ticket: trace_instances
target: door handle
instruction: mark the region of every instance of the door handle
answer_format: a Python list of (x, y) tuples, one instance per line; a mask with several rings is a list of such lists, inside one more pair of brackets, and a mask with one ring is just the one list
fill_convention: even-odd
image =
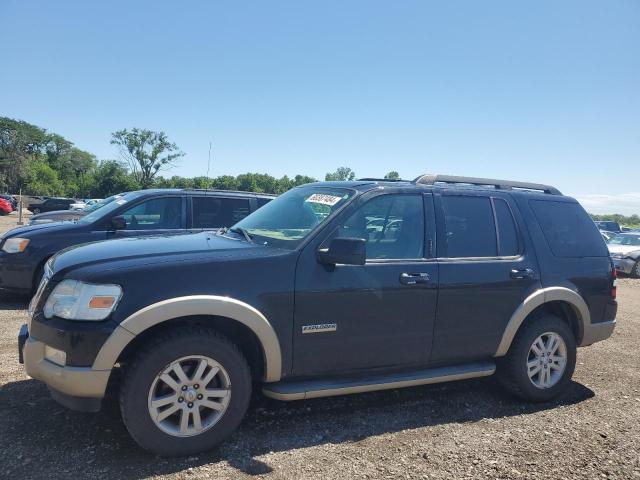
[(529, 268), (524, 268), (526, 269), (511, 269), (510, 274), (511, 278), (516, 279), (524, 279), (533, 278), (533, 277), (535, 273), (533, 269)]
[(430, 275), (424, 272), (410, 273), (400, 273), (399, 282), (404, 285), (409, 285), (422, 284), (429, 283), (430, 279)]

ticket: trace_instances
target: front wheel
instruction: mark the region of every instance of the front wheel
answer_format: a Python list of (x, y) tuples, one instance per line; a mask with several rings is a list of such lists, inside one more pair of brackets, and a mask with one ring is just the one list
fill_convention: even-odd
[(32, 208), (34, 209), (30, 209), (32, 213), (33, 214), (35, 215), (41, 213), (41, 212), (40, 208)]
[(635, 264), (632, 270), (632, 276), (636, 278), (640, 278), (640, 259), (638, 259)]
[(576, 360), (576, 341), (572, 331), (564, 321), (554, 315), (546, 315), (524, 326), (517, 334), (506, 356), (500, 359), (498, 363), (498, 372), (501, 382), (506, 389), (515, 395), (526, 400), (537, 402), (549, 401), (557, 397), (565, 391), (572, 377)]
[(212, 448), (221, 442), (237, 428), (245, 414), (251, 395), (251, 381), (250, 370), (244, 357), (237, 347), (225, 338), (206, 328), (177, 326), (175, 331), (170, 331), (153, 340), (139, 351), (126, 370), (124, 381), (120, 393), (120, 403), (123, 420), (128, 430), (136, 442), (146, 450), (165, 456), (178, 456), (195, 454)]

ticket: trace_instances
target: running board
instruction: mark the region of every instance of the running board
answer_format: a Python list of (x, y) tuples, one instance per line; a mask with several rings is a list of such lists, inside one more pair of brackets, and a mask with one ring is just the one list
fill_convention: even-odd
[(264, 385), (263, 392), (266, 396), (274, 399), (286, 401), (352, 394), (372, 391), (392, 389), (459, 380), (489, 376), (495, 372), (495, 362), (486, 361), (461, 365), (418, 370), (408, 372), (388, 374), (379, 374), (355, 379), (351, 378), (316, 379), (296, 382), (292, 381), (284, 381)]

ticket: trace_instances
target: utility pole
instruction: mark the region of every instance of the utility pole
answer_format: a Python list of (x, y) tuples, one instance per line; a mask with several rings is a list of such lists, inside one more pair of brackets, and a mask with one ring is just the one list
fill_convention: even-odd
[(19, 191), (19, 218), (17, 224), (18, 225), (22, 225), (24, 224), (23, 219), (23, 198), (21, 192), (21, 188)]
[(212, 142), (209, 142), (209, 146), (208, 161), (207, 172), (206, 177), (209, 178), (210, 167), (211, 157)]

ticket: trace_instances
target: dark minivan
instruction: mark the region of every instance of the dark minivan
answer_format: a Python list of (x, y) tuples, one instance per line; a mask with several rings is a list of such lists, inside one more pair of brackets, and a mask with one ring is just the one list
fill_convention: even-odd
[(57, 252), (69, 246), (95, 241), (131, 237), (192, 232), (231, 226), (273, 199), (272, 195), (246, 192), (180, 189), (152, 189), (127, 193), (73, 222), (57, 222), (19, 227), (0, 235), (0, 289), (25, 294), (32, 293), (39, 282), (46, 260)]

